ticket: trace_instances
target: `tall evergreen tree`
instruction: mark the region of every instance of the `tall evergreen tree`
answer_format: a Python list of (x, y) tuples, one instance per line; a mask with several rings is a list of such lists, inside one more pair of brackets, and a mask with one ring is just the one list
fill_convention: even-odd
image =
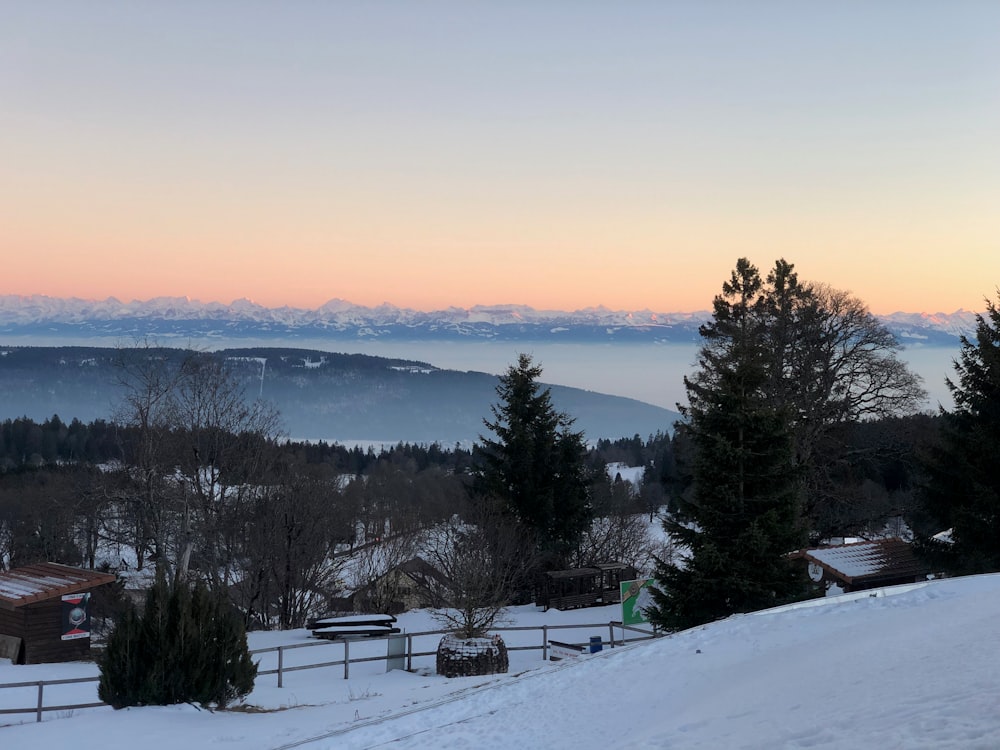
[(705, 342), (699, 353), (699, 370), (685, 382), (689, 403), (683, 410), (685, 421), (681, 426), (695, 449), (693, 497), (686, 511), (690, 524), (671, 518), (665, 522), (667, 532), (688, 551), (682, 564), (659, 560), (655, 572), (659, 587), (653, 591), (655, 605), (650, 621), (668, 630), (683, 629), (734, 613), (772, 606), (804, 597), (808, 585), (803, 573), (788, 560), (787, 554), (802, 546), (805, 537), (799, 517), (799, 485), (787, 407), (774, 402), (770, 393), (772, 358), (768, 315), (760, 295), (762, 284), (758, 269), (742, 258), (714, 301), (713, 319), (699, 330)]
[(520, 354), (517, 364), (509, 367), (497, 386), (499, 402), (491, 407), (494, 419), (483, 422), (496, 435), (496, 439), (480, 438), (479, 491), (497, 496), (524, 527), (533, 533), (547, 566), (560, 567), (577, 544), (591, 517), (589, 498), (589, 479), (583, 433), (572, 430), (573, 419), (554, 409), (548, 387), (543, 389), (537, 380), (543, 370), (526, 354)]
[(942, 422), (941, 442), (926, 461), (927, 481), (922, 493), (924, 507), (942, 530), (950, 529), (951, 544), (924, 537), (918, 539), (918, 546), (931, 561), (954, 573), (976, 573), (1000, 571), (1000, 417), (1000, 308), (987, 300), (987, 315), (978, 314), (974, 341), (965, 336), (961, 337), (961, 353), (954, 366), (958, 381), (946, 380), (955, 402), (954, 411), (941, 410)]

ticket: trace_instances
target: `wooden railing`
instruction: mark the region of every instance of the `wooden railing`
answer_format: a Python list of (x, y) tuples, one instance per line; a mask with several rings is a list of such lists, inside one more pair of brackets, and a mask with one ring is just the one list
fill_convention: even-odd
[(43, 712), (98, 707), (108, 705), (102, 702), (81, 703), (55, 706), (44, 706), (44, 687), (49, 686), (100, 681), (98, 677), (77, 678), (58, 680), (36, 681), (0, 684), (0, 688), (12, 688), (37, 687), (37, 703), (35, 707), (17, 709), (0, 709), (0, 714), (37, 713), (37, 722), (41, 722)]
[[(436, 655), (436, 649), (427, 651), (415, 651), (414, 639), (443, 635), (451, 631), (437, 630), (412, 633), (403, 633), (383, 638), (366, 638), (352, 641), (356, 643), (370, 643), (374, 641), (386, 641), (390, 638), (406, 638), (404, 654), (395, 656), (388, 653), (376, 656), (350, 657), (351, 640), (321, 641), (277, 646), (251, 650), (251, 656), (273, 653), (277, 655), (277, 668), (258, 671), (257, 677), (277, 675), (277, 687), (282, 688), (285, 674), (303, 670), (342, 666), (344, 679), (349, 679), (351, 664), (404, 658), (408, 672), (413, 670), (413, 658)], [(521, 651), (542, 650), (542, 660), (548, 660), (549, 631), (558, 630), (608, 628), (608, 640), (601, 643), (612, 648), (626, 643), (652, 639), (663, 635), (612, 621), (608, 623), (497, 627), (491, 628), (492, 632), (541, 631), (541, 644), (535, 645), (507, 646), (508, 651)], [(99, 676), (68, 679), (32, 681), (0, 684), (0, 688), (37, 688), (36, 706), (23, 708), (0, 708), (0, 715), (36, 713), (36, 721), (41, 722), (43, 713), (48, 712), (100, 707), (109, 705), (101, 701), (48, 706), (44, 704), (44, 687), (100, 681)], [(343, 659), (288, 666), (284, 665), (286, 652), (304, 648), (343, 646)], [(641, 634), (636, 637), (626, 638), (625, 632)], [(615, 638), (615, 628), (622, 630), (620, 639)]]

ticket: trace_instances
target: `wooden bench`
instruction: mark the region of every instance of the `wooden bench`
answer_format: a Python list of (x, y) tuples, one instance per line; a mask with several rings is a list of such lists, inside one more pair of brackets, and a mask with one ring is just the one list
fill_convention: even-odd
[(311, 634), (315, 637), (331, 640), (359, 637), (376, 637), (385, 636), (400, 632), (399, 628), (388, 626), (379, 626), (365, 627), (361, 626), (349, 627), (332, 626), (332, 627), (314, 629)]
[(393, 625), (396, 621), (396, 617), (389, 615), (356, 615), (352, 616), (323, 618), (314, 621), (311, 625), (312, 636), (332, 640), (344, 638), (375, 637), (385, 636), (400, 632), (399, 628)]

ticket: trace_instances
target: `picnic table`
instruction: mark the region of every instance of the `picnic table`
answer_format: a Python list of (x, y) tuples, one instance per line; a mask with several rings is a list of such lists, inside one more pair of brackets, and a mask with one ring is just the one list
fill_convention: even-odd
[(385, 614), (357, 615), (339, 617), (319, 618), (311, 624), (312, 636), (332, 640), (346, 638), (371, 637), (378, 637), (400, 632), (400, 628), (393, 626), (396, 621), (395, 616)]

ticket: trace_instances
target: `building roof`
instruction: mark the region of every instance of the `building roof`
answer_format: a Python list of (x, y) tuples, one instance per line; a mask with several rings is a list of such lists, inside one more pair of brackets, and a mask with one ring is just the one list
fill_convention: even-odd
[(635, 568), (627, 563), (619, 562), (605, 562), (603, 563), (597, 563), (593, 566), (602, 571), (607, 571), (620, 570), (624, 571), (631, 570)]
[(911, 545), (907, 542), (897, 539), (884, 539), (849, 544), (831, 547), (806, 550), (802, 555), (806, 560), (816, 563), (838, 578), (850, 584), (919, 576), (929, 572), (927, 567), (914, 553)]
[(552, 579), (570, 579), (598, 575), (603, 572), (619, 570), (622, 571), (635, 571), (634, 567), (626, 563), (618, 562), (605, 562), (601, 563), (597, 563), (592, 566), (579, 568), (546, 571), (544, 575)]
[(560, 570), (551, 570), (544, 573), (545, 576), (552, 579), (568, 579), (599, 575), (601, 571), (595, 567), (580, 568)]
[(71, 593), (75, 593), (113, 582), (117, 578), (114, 574), (82, 569), (55, 563), (46, 562), (21, 567), (0, 573), (0, 607), (10, 609)]
[(422, 584), (433, 581), (443, 585), (448, 585), (448, 578), (436, 567), (421, 557), (417, 556), (397, 566), (396, 570), (401, 571), (416, 582)]

